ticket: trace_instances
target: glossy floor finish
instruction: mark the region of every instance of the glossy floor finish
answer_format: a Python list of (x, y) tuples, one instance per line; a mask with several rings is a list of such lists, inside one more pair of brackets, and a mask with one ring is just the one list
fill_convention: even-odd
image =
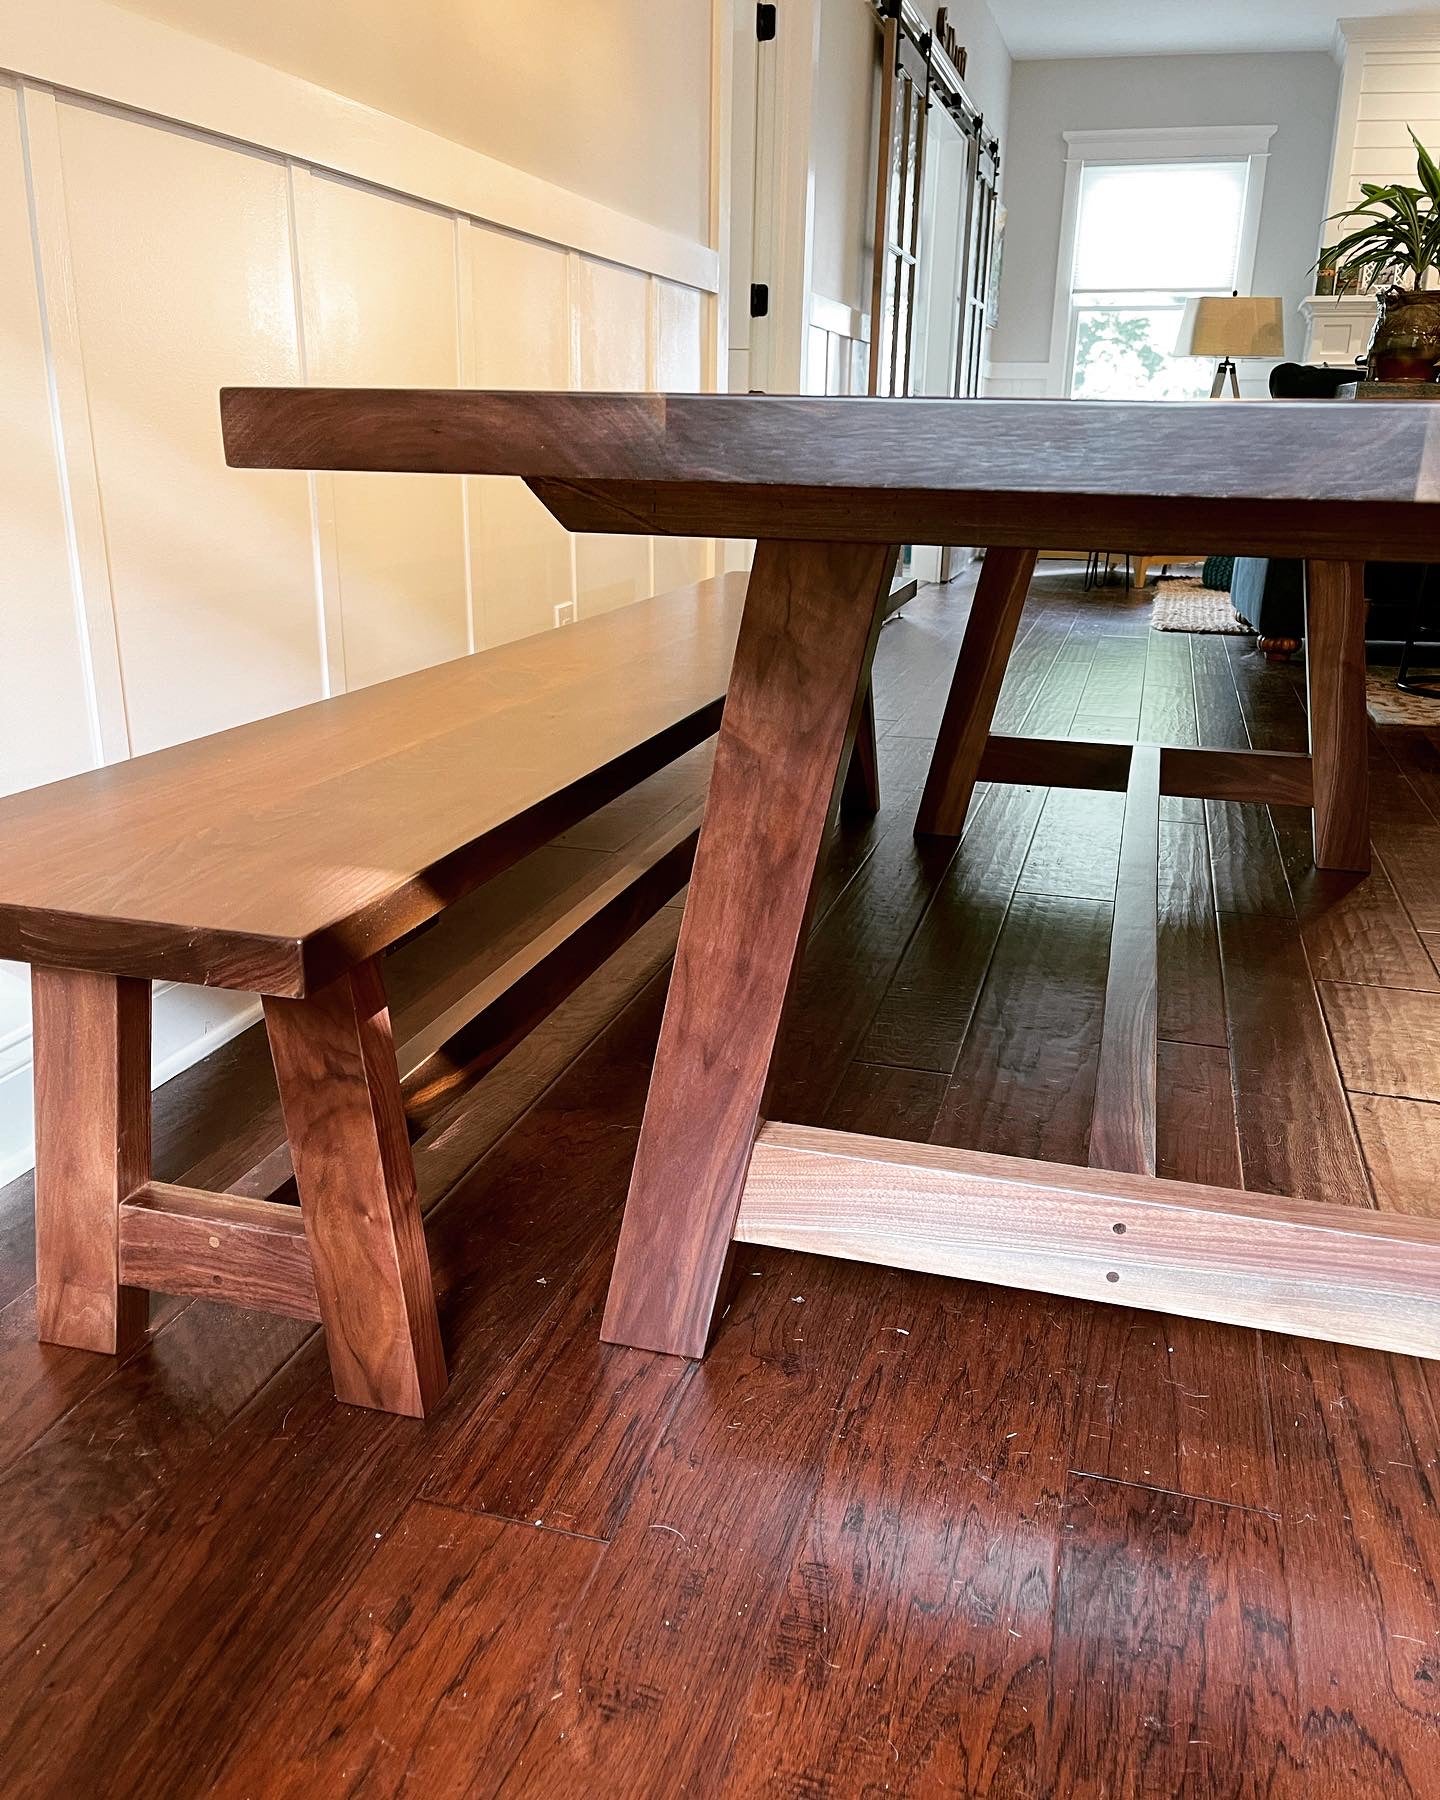
[[(337, 1407), (314, 1332), (200, 1303), (158, 1302), (152, 1344), (125, 1364), (34, 1346), (26, 1184), (0, 1208), (0, 1787), (8, 1795), (670, 1795), (1416, 1796), (1440, 1792), (1440, 1365), (772, 1251), (740, 1250), (732, 1306), (704, 1365), (599, 1346), (597, 1327), (679, 912), (669, 907), (421, 1142), (420, 1167), (454, 1385), (427, 1425)], [(961, 853), (915, 845), (909, 831), (967, 602), (961, 585), (924, 594), (883, 633), (876, 681), (885, 810), (834, 839), (772, 1107), (777, 1117), (1083, 1163), (1100, 1024), (1122, 796), (987, 790)], [(1416, 1210), (1440, 1207), (1440, 731), (1373, 734), (1377, 871), (1365, 884), (1313, 874), (1302, 815), (1174, 800), (1164, 803), (1160, 1109), (1163, 1173)], [(1243, 639), (1150, 634), (1145, 601), (1050, 574), (1037, 583), (1001, 703), (1000, 730), (1300, 749), (1305, 735), (1299, 670), (1268, 670)], [(261, 1045), (242, 1038), (158, 1098), (159, 1174), (227, 1179), (216, 1138), (262, 1141), (274, 1111)], [(695, 776), (692, 767), (544, 853), (511, 884), (549, 880)], [(392, 961), (397, 1006), (446, 952), (443, 926)]]

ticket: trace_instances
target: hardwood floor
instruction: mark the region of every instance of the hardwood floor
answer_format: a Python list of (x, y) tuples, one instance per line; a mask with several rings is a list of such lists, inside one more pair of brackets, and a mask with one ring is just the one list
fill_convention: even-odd
[[(687, 1795), (1265, 1796), (1267, 1800), (1440, 1796), (1440, 1365), (841, 1262), (741, 1248), (730, 1307), (703, 1365), (600, 1344), (599, 1321), (678, 921), (670, 906), (420, 1140), (417, 1161), (453, 1384), (424, 1425), (336, 1405), (315, 1330), (198, 1301), (159, 1304), (148, 1343), (123, 1362), (36, 1345), (28, 1182), (0, 1194), (0, 1785), (8, 1796)], [(965, 846), (913, 842), (911, 828), (967, 605), (960, 585), (922, 594), (882, 635), (875, 671), (882, 813), (838, 825), (776, 1069), (776, 1117), (1085, 1163), (1123, 807), (1112, 794), (987, 788)], [(1440, 733), (1371, 732), (1377, 870), (1369, 883), (1313, 875), (1302, 814), (1170, 799), (1162, 828), (1158, 1162), (1163, 1174), (1426, 1212), (1440, 1208)], [(1042, 573), (1025, 613), (998, 714), (1001, 730), (1292, 748), (1304, 743), (1302, 670), (1267, 667), (1243, 639), (1150, 634), (1145, 601)], [(155, 1095), (158, 1179), (194, 1173), (198, 1144), (228, 1138), (235, 1170), (277, 1115), (263, 1044), (251, 1033)], [(391, 961), (398, 1011), (415, 970), (458, 952), (479, 896)], [(607, 845), (604, 817), (504, 879), (515, 894)], [(704, 772), (699, 756), (650, 790), (657, 818)]]

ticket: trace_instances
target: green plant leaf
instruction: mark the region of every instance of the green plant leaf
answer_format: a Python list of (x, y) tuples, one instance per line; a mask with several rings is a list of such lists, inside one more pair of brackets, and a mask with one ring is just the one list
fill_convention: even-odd
[(1412, 126), (1407, 128), (1417, 153), (1417, 172), (1432, 203), (1440, 203), (1440, 169), (1419, 139)]

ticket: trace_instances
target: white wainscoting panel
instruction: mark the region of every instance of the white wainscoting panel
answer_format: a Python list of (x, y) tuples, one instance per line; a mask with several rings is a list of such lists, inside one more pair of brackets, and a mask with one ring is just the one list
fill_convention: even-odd
[(74, 101), (60, 105), (60, 140), (77, 313), (132, 749), (139, 754), (300, 704), (322, 694), (313, 573), (311, 514), (305, 475), (227, 470), (222, 459), (216, 396), (223, 383), (296, 383), (300, 378), (285, 164)]
[(90, 768), (101, 759), (76, 583), (72, 582), (69, 531), (52, 417), (44, 332), (35, 277), (17, 93), (13, 85), (0, 84), (0, 291), (0, 583), (0, 792), (8, 793)]
[[(452, 215), (319, 174), (296, 185), (306, 379), (324, 386), (454, 387), (461, 377), (455, 219)], [(472, 646), (464, 500), (461, 477), (344, 473), (319, 478), (332, 504), (336, 593), (326, 596), (327, 612), (338, 602), (345, 689), (361, 687), (465, 654)]]
[[(565, 250), (478, 225), (466, 231), (473, 325), (473, 385), (483, 388), (562, 389), (571, 385), (570, 260)], [(555, 626), (557, 608), (574, 605), (574, 555), (568, 534), (522, 483), (498, 478), (475, 478), (468, 482), (478, 639), (482, 645), (500, 644)]]
[[(540, 630), (699, 577), (713, 565), (714, 546), (641, 537), (571, 539), (517, 481), (230, 470), (223, 462), (217, 396), (222, 385), (306, 383), (698, 389), (727, 364), (717, 254), (269, 69), (93, 0), (56, 0), (56, 15), (0, 3), (8, 24), (0, 54), (0, 538), (0, 793), (158, 748)], [(0, 964), (0, 1183), (30, 1161), (28, 970)], [(160, 985), (156, 991), (156, 1077), (177, 1071), (258, 1015), (249, 996)]]
[[(652, 319), (651, 339), (652, 364), (647, 385), (664, 393), (698, 392), (704, 388), (704, 297), (699, 291), (658, 278), (651, 281)], [(656, 537), (653, 541), (652, 583), (654, 592), (664, 592), (703, 578), (711, 568), (711, 547), (706, 540)]]
[[(575, 387), (590, 391), (637, 391), (648, 387), (649, 294), (647, 280), (635, 271), (576, 255), (571, 258)], [(617, 535), (582, 534), (575, 541), (578, 615), (583, 618), (612, 610), (652, 592), (650, 539)]]

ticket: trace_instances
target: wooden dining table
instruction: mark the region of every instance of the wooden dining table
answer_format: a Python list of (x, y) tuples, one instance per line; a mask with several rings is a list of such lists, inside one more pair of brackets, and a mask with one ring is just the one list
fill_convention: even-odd
[[(227, 458), (237, 466), (520, 476), (569, 530), (757, 540), (711, 784), (602, 1327), (607, 1341), (702, 1357), (720, 1313), (736, 1244), (772, 1245), (1440, 1357), (1440, 1220), (1339, 1204), (1325, 1193), (1279, 1196), (1165, 1180), (1155, 1170), (1158, 822), (1163, 795), (1311, 808), (1316, 866), (1364, 876), (1369, 867), (1363, 563), (1440, 560), (1440, 408), (1331, 403), (1150, 404), (232, 388), (221, 396)], [(1122, 845), (1087, 1168), (813, 1128), (768, 1118), (765, 1098), (777, 1036), (802, 949), (827, 827), (843, 785), (875, 800), (868, 675), (899, 545), (912, 542), (983, 545), (984, 560), (915, 827), (920, 836), (960, 838), (977, 780), (1123, 791)], [(1309, 753), (1003, 736), (990, 726), (1038, 548), (1058, 543), (1301, 557), (1305, 562)]]

